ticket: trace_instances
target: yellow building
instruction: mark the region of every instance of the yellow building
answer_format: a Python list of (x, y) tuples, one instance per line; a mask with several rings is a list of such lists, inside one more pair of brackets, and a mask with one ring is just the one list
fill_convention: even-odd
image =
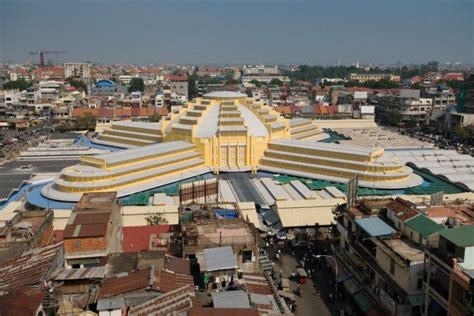
[(421, 184), (422, 178), (412, 173), (411, 169), (386, 157), (382, 148), (373, 149), (316, 142), (325, 135), (311, 120), (303, 119), (287, 120), (272, 108), (236, 92), (214, 92), (195, 100), (164, 118), (158, 123), (116, 122), (95, 141), (105, 144), (129, 148), (123, 151), (91, 157), (82, 157), (79, 164), (63, 169), (52, 185), (43, 188), (42, 194), (56, 200), (77, 201), (83, 192), (100, 191), (117, 191), (119, 197), (146, 190), (209, 172), (229, 172), (266, 170), (272, 172), (340, 182), (345, 182), (357, 175), (361, 186), (392, 189), (409, 187)]

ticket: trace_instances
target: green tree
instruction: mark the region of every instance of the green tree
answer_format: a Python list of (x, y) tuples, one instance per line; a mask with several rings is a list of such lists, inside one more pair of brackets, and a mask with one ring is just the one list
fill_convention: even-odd
[(261, 83), (258, 81), (254, 79), (255, 80), (251, 80), (249, 83), (253, 84), (257, 87), (261, 87)]
[(226, 82), (228, 82), (234, 80), (234, 76), (235, 72), (234, 70), (229, 69), (227, 70), (226, 70), (225, 74), (225, 78)]
[(87, 94), (87, 86), (85, 82), (81, 80), (75, 80), (74, 78), (70, 77), (66, 79), (66, 82), (70, 84), (72, 86), (81, 91), (85, 91)]
[(158, 114), (154, 114), (150, 116), (149, 117), (149, 122), (159, 122), (161, 120), (162, 116)]
[(471, 139), (474, 135), (471, 135), (470, 129), (464, 126), (460, 123), (455, 127), (454, 133), (460, 140), (460, 141), (464, 143)]
[(281, 86), (283, 85), (283, 82), (280, 80), (276, 78), (274, 79), (272, 79), (270, 83), (270, 85), (274, 85)]
[(138, 91), (140, 92), (144, 92), (145, 88), (144, 82), (142, 78), (141, 78), (136, 77), (131, 80), (128, 88), (128, 92), (134, 92)]
[(149, 215), (145, 218), (145, 219), (148, 225), (159, 225), (168, 224), (168, 220), (165, 218), (164, 217), (162, 213), (153, 213)]
[(218, 84), (222, 82), (219, 79), (215, 78), (208, 78), (205, 80), (206, 84)]
[(21, 78), (21, 79), (14, 81), (9, 81), (3, 84), (3, 89), (6, 90), (13, 90), (17, 89), (21, 91), (31, 87), (31, 82), (29, 82)]
[(387, 112), (387, 123), (392, 126), (397, 126), (400, 124), (402, 117), (402, 116), (398, 110), (394, 109), (389, 109)]
[(197, 73), (195, 70), (194, 73), (189, 76), (188, 79), (188, 92), (189, 98), (190, 100), (198, 96), (198, 92), (196, 83), (198, 79)]

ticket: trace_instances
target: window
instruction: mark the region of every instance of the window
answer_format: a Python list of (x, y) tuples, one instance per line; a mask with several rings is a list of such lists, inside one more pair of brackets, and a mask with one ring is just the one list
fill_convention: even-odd
[(423, 278), (422, 280), (422, 278), (418, 278), (417, 283), (417, 288), (419, 291), (422, 287)]
[(243, 250), (242, 253), (242, 261), (243, 263), (247, 263), (252, 261), (252, 251), (250, 250)]
[(391, 259), (390, 264), (390, 272), (392, 275), (395, 274), (395, 260), (393, 259)]

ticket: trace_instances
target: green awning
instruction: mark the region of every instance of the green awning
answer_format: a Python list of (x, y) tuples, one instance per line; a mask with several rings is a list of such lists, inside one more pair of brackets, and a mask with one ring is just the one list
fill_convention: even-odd
[(363, 291), (361, 291), (359, 292), (353, 296), (353, 298), (355, 302), (361, 311), (365, 312), (374, 306), (374, 302), (373, 304), (372, 301)]

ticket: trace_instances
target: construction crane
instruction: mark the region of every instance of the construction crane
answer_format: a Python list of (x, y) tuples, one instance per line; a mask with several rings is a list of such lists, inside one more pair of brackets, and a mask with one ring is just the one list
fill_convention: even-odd
[(47, 54), (63, 54), (68, 52), (66, 51), (37, 51), (33, 52), (28, 53), (33, 55), (35, 54), (39, 54), (40, 56), (40, 67), (43, 67), (45, 64), (44, 55)]

